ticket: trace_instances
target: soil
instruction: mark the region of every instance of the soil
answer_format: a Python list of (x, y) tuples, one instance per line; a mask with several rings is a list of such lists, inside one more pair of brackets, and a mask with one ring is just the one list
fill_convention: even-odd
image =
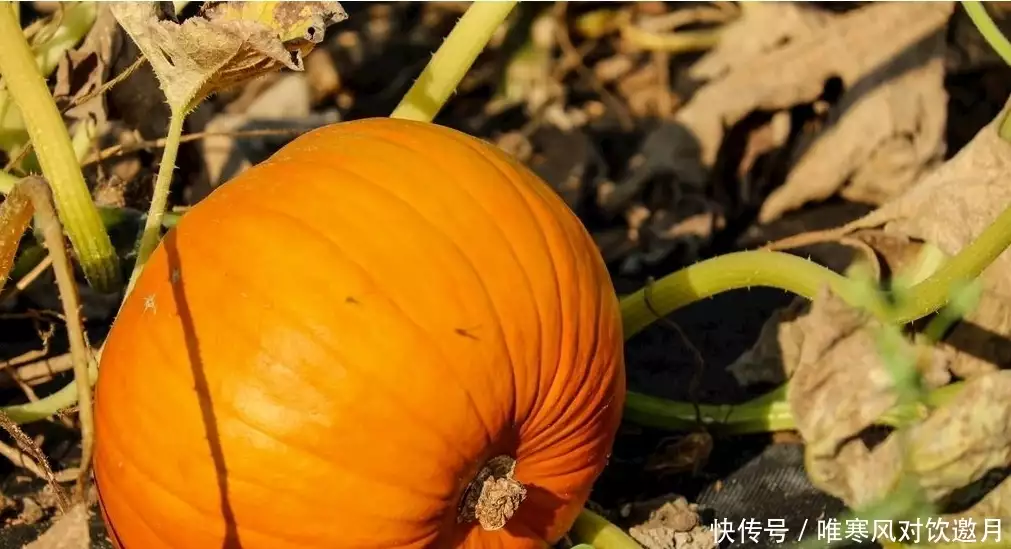
[[(531, 115), (524, 103), (490, 114), (487, 107), (516, 37), (508, 36), (503, 45), (481, 56), (463, 87), (434, 121), (498, 143), (507, 133), (525, 131), (533, 120), (542, 124), (528, 135), (528, 164), (565, 197), (602, 247), (619, 295), (628, 293), (685, 265), (728, 252), (751, 248), (781, 237), (840, 225), (873, 209), (871, 205), (846, 202), (837, 196), (811, 203), (768, 224), (757, 224), (758, 209), (771, 187), (743, 201), (734, 193), (736, 164), (721, 167), (724, 176), (700, 189), (659, 168), (632, 198), (651, 214), (650, 222), (670, 226), (699, 211), (686, 212), (686, 196), (697, 198), (704, 211), (722, 211), (723, 224), (699, 238), (663, 239), (643, 231), (639, 241), (631, 240), (628, 208), (611, 211), (598, 200), (600, 186), (625, 180), (633, 170), (630, 165), (665, 164), (677, 138), (671, 116), (634, 112), (612, 83), (606, 97), (575, 70), (560, 82), (568, 105), (602, 104), (603, 114), (582, 126), (564, 131)], [(701, 506), (703, 522), (726, 518), (731, 520), (785, 518), (793, 531), (806, 521), (841, 513), (843, 503), (816, 490), (805, 476), (801, 442), (777, 435), (716, 437), (708, 460), (692, 471), (658, 474), (645, 466), (677, 434), (630, 425), (623, 426), (610, 464), (592, 494), (593, 504), (622, 526), (631, 528), (633, 520), (622, 516), (621, 508), (679, 495)], [(298, 127), (335, 111), (342, 121), (389, 114), (462, 12), (451, 2), (427, 7), (413, 3), (347, 3), (349, 19), (331, 30), (322, 45), (339, 73), (339, 90), (311, 102), (308, 114), (275, 120), (277, 126)], [(738, 403), (761, 394), (771, 386), (742, 388), (726, 368), (753, 345), (770, 314), (793, 301), (792, 296), (777, 290), (757, 288), (726, 293), (681, 309), (671, 316), (706, 362), (697, 397), (710, 404)], [(698, 368), (695, 355), (676, 331), (657, 323), (629, 341), (626, 350), (630, 390), (687, 401), (692, 378)], [(1011, 70), (997, 62), (983, 62), (944, 81), (949, 98), (945, 139), (949, 158), (998, 113), (1011, 90)], [(37, 289), (5, 305), (0, 321), (0, 359), (8, 360), (40, 347), (38, 325), (53, 326), (46, 355), (59, 356), (67, 351), (64, 327), (51, 314), (39, 311), (39, 294), (56, 292), (51, 281), (41, 280)], [(34, 518), (25, 515), (28, 498), (40, 499), (46, 484), (5, 460), (0, 460), (0, 519), (7, 523), (0, 533), (0, 549), (22, 547), (48, 528), (52, 508)], [(172, 195), (173, 205), (186, 205), (207, 192), (210, 184), (199, 140), (183, 144)], [(79, 454), (78, 430), (55, 421), (26, 426), (27, 435), (40, 438), (55, 471), (74, 466)], [(121, 199), (136, 210), (145, 210), (158, 154), (144, 150), (131, 156), (132, 166), (106, 166), (107, 173), (88, 175), (108, 180), (117, 168), (131, 176)], [(156, 115), (137, 109), (140, 101), (121, 98), (108, 102), (108, 118), (155, 139), (160, 134)], [(187, 131), (198, 131), (231, 104), (243, 100), (241, 88), (216, 96), (193, 115)], [(289, 138), (258, 138), (238, 142), (247, 163), (258, 163)], [(818, 262), (839, 264), (848, 261), (845, 249), (825, 245), (802, 250)], [(612, 40), (589, 45), (583, 62), (592, 69), (617, 52)], [(684, 70), (699, 54), (671, 55), (666, 64), (673, 76)], [(86, 327), (92, 343), (98, 345), (109, 325), (105, 320), (91, 320)], [(69, 382), (68, 372), (32, 388), (40, 396)], [(24, 392), (8, 383), (0, 390), (2, 402), (24, 401)], [(521, 5), (521, 17), (531, 22), (552, 4)], [(93, 547), (107, 547), (100, 518), (93, 514)], [(647, 2), (637, 10), (675, 10), (674, 3)], [(23, 22), (41, 15), (31, 3), (21, 3)], [(568, 21), (594, 8), (581, 4), (569, 7)], [(139, 75), (120, 84), (126, 90), (143, 85)], [(647, 64), (642, 55), (627, 54), (636, 67)], [(691, 93), (675, 92), (675, 103), (688, 102)], [(752, 120), (743, 120), (735, 131), (748, 133)], [(601, 6), (631, 11), (629, 4), (607, 3)], [(622, 111), (631, 112), (631, 128), (624, 125)], [(147, 86), (137, 94), (158, 93)], [(120, 71), (130, 60), (116, 62)], [(36, 310), (34, 320), (22, 314)]]

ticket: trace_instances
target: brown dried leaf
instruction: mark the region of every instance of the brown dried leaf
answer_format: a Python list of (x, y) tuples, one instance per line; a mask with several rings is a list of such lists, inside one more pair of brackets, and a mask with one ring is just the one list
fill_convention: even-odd
[[(862, 444), (850, 442), (897, 403), (892, 377), (880, 358), (877, 338), (880, 325), (865, 313), (852, 308), (825, 288), (808, 307), (799, 300), (772, 318), (766, 325), (756, 346), (732, 365), (739, 377), (749, 375), (748, 367), (759, 366), (758, 380), (778, 381), (777, 376), (791, 378), (787, 395), (798, 429), (806, 443), (806, 465), (813, 484), (840, 498), (854, 494), (881, 494), (894, 479), (888, 472), (869, 474), (868, 469), (882, 466), (870, 460), (870, 454)], [(939, 353), (927, 347), (918, 347), (918, 366), (929, 387), (942, 386), (950, 381)]]
[[(53, 93), (57, 99), (77, 102), (95, 92), (106, 82), (111, 64), (119, 53), (123, 37), (118, 24), (109, 6), (99, 5), (96, 21), (80, 46), (61, 58), (56, 70), (56, 81)], [(66, 110), (65, 115), (73, 119), (81, 120), (90, 118), (94, 120), (99, 129), (104, 128), (107, 118), (102, 93)]]
[[(788, 342), (778, 353), (792, 377), (787, 396), (799, 430), (806, 443), (806, 467), (812, 483), (856, 509), (878, 501), (897, 485), (905, 463), (910, 463), (928, 499), (939, 502), (992, 472), (1011, 465), (1011, 371), (984, 372), (967, 381), (964, 389), (943, 407), (933, 410), (925, 419), (909, 428), (904, 439), (893, 434), (871, 450), (859, 435), (896, 402), (891, 377), (881, 361), (876, 342), (877, 322), (850, 307), (825, 290), (810, 304), (810, 312), (793, 320), (784, 315), (769, 324), (763, 338), (770, 340), (775, 336)], [(944, 353), (939, 349), (919, 346), (919, 366), (930, 388), (950, 382), (944, 370)], [(978, 503), (969, 515), (1006, 516), (1006, 486)], [(766, 358), (777, 355), (766, 340)], [(762, 345), (756, 347), (755, 354), (761, 354)]]
[(299, 71), (303, 70), (303, 56), (322, 40), (327, 27), (348, 18), (339, 2), (210, 2), (201, 14), (179, 23), (168, 20), (159, 20), (159, 2), (115, 3), (113, 13), (147, 58), (157, 75), (170, 105), (175, 109), (190, 110), (201, 100), (211, 94), (231, 87), (265, 73), (285, 67)]
[(936, 33), (896, 59), (890, 66), (890, 70), (869, 74), (855, 87), (847, 90), (833, 110), (824, 131), (810, 134), (798, 149), (797, 158), (784, 184), (773, 191), (762, 206), (758, 221), (767, 223), (809, 202), (825, 200), (838, 192), (847, 200), (877, 205), (900, 194), (943, 158), (948, 94), (944, 88), (945, 69), (944, 65), (945, 35)]
[(47, 531), (35, 540), (25, 546), (24, 549), (89, 549), (91, 545), (88, 521), (89, 513), (87, 505), (79, 502), (57, 518)]
[[(734, 64), (732, 70), (705, 85), (675, 116), (676, 121), (692, 131), (695, 142), (680, 144), (687, 149), (698, 147), (700, 164), (712, 166), (727, 129), (742, 120), (748, 114), (757, 110), (776, 111), (815, 101), (823, 92), (826, 82), (833, 77), (839, 78), (845, 91), (857, 88), (875, 75), (893, 71), (892, 62), (901, 54), (929, 37), (942, 31), (953, 9), (953, 3), (905, 3), (887, 2), (871, 4), (843, 15), (831, 17), (829, 23), (813, 32), (809, 29), (798, 32), (798, 36), (784, 45), (751, 58), (746, 63)], [(722, 69), (718, 66), (707, 70), (717, 73)], [(683, 171), (689, 174), (694, 167), (685, 166)]]
[[(950, 257), (970, 243), (1011, 203), (1011, 188), (1006, 181), (1006, 175), (1011, 172), (1011, 145), (1001, 139), (997, 132), (997, 125), (1003, 114), (985, 127), (953, 158), (926, 176), (907, 192), (867, 215), (842, 227), (844, 232), (881, 228), (887, 233), (933, 244)], [(945, 339), (942, 346), (946, 355), (949, 369), (961, 377), (968, 377), (996, 370), (1000, 365), (1011, 362), (1011, 313), (1011, 252), (1005, 251), (982, 273), (983, 292), (977, 306)]]
[[(852, 507), (868, 505), (887, 495), (900, 477), (905, 463), (909, 464), (929, 500), (937, 502), (984, 477), (988, 473), (1008, 466), (1011, 461), (1011, 372), (1004, 371), (978, 377), (967, 382), (963, 390), (944, 406), (935, 410), (923, 421), (909, 429), (904, 439), (893, 435), (870, 451), (859, 438), (849, 441), (836, 457), (824, 456), (817, 469), (808, 468), (814, 483)], [(980, 510), (1000, 504), (1006, 497), (1001, 489)]]
[(791, 378), (787, 396), (800, 433), (808, 444), (808, 452), (834, 454), (840, 442), (853, 436), (869, 426), (895, 404), (891, 376), (879, 359), (875, 328), (877, 324), (864, 312), (853, 308), (825, 288), (813, 301), (809, 313), (793, 322), (803, 335), (795, 356), (796, 364), (783, 363)]
[(720, 77), (738, 68), (747, 66), (763, 55), (793, 41), (804, 40), (815, 36), (831, 23), (835, 16), (825, 11), (808, 7), (802, 3), (784, 2), (769, 2), (741, 3), (739, 17), (723, 27), (719, 43), (706, 54), (688, 70), (688, 77), (698, 81), (708, 81)]

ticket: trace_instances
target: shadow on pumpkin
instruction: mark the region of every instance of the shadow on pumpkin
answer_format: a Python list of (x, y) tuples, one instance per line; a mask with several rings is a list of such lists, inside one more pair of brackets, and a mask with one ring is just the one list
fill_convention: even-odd
[(192, 315), (185, 297), (185, 280), (183, 267), (178, 253), (176, 235), (175, 231), (170, 231), (162, 241), (167, 255), (170, 275), (176, 280), (171, 287), (184, 334), (186, 349), (194, 380), (194, 387), (197, 394), (209, 447), (217, 476), (222, 518), (225, 525), (225, 534), (221, 549), (240, 549), (241, 545), (234, 514), (228, 498), (228, 482), (226, 465), (204, 368), (197, 339)]

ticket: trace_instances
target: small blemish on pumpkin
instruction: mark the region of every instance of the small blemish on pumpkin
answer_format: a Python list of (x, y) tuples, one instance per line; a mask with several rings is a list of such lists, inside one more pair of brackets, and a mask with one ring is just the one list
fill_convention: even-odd
[(360, 304), (360, 303), (357, 299), (352, 296), (348, 296), (345, 300), (345, 303), (350, 304)]
[(179, 268), (174, 268), (171, 272), (170, 277), (170, 281), (174, 284), (179, 282), (181, 278), (181, 272)]
[(150, 311), (153, 313), (157, 312), (156, 306), (155, 295), (153, 294), (145, 297), (144, 300), (143, 311), (146, 312)]
[(471, 332), (471, 330), (463, 328), (457, 328), (453, 331), (458, 335), (467, 338), (475, 340), (479, 340), (479, 338)]

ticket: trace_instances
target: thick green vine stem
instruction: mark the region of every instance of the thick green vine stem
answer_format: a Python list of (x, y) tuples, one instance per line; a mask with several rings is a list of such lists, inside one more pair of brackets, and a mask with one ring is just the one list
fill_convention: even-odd
[[(986, 41), (1007, 65), (1011, 66), (1011, 43), (1003, 34), (989, 15), (981, 1), (964, 1), (962, 4), (969, 17)], [(1004, 119), (999, 126), (999, 134), (1003, 140), (1011, 142), (1011, 115), (1006, 114)]]
[(0, 7), (0, 70), (4, 84), (20, 110), (44, 175), (51, 187), (61, 220), (89, 282), (98, 291), (109, 292), (118, 289), (120, 282), (118, 258), (94, 204), (75, 155), (70, 136), (38, 67), (35, 56), (25, 38), (14, 12), (16, 5), (5, 1)]
[[(931, 314), (945, 305), (953, 290), (977, 278), (1011, 243), (1011, 205), (976, 239), (925, 279), (905, 291), (902, 303), (897, 307), (885, 309), (879, 300), (869, 304), (860, 298), (860, 287), (856, 282), (815, 263), (787, 253), (767, 251), (751, 251), (732, 253), (710, 259), (677, 271), (650, 285), (650, 307), (646, 305), (646, 288), (620, 299), (626, 341), (662, 316), (682, 307), (722, 292), (754, 286), (775, 287), (812, 299), (825, 285), (854, 306), (869, 306), (872, 313), (885, 321), (903, 323)], [(771, 429), (789, 428), (793, 421), (788, 409), (766, 395), (751, 402), (731, 407), (705, 407), (703, 415), (715, 423), (727, 423), (727, 431), (756, 432)], [(641, 424), (675, 429), (684, 428), (687, 418), (694, 418), (694, 406), (629, 391), (626, 401), (626, 417)]]
[[(733, 405), (699, 405), (699, 418), (692, 403), (672, 401), (631, 391), (627, 393), (624, 419), (643, 426), (675, 431), (690, 430), (699, 427), (699, 419), (708, 430), (722, 434), (752, 434), (796, 430), (796, 422), (786, 398), (786, 384), (776, 389), (744, 403)], [(915, 405), (898, 404), (877, 419), (876, 425), (897, 427), (911, 420), (922, 418), (926, 411)], [(964, 388), (964, 382), (957, 382), (931, 391), (927, 396), (928, 408), (935, 408), (943, 405)]]
[[(756, 286), (779, 288), (812, 299), (823, 287), (828, 286), (843, 299), (856, 306), (864, 305), (858, 297), (858, 287), (851, 280), (820, 265), (788, 253), (772, 251), (746, 251), (732, 253), (710, 259), (672, 273), (652, 285), (650, 299), (653, 311), (645, 302), (645, 288), (622, 298), (621, 304), (626, 340), (634, 336), (661, 316), (694, 302), (726, 291)], [(898, 308), (886, 310), (878, 306), (872, 306), (871, 313), (888, 322), (906, 323), (935, 312), (945, 304), (954, 289), (977, 278), (1011, 243), (1011, 205), (972, 242), (927, 278), (906, 291), (904, 303)]]
[(574, 537), (577, 542), (591, 545), (596, 549), (642, 549), (638, 543), (621, 529), (611, 523), (605, 518), (585, 508), (577, 518), (570, 530), (570, 534)]
[(410, 89), (390, 116), (394, 118), (431, 122), (447, 101), (478, 56), (484, 49), (494, 33), (518, 3), (514, 1), (478, 1), (472, 3)]

